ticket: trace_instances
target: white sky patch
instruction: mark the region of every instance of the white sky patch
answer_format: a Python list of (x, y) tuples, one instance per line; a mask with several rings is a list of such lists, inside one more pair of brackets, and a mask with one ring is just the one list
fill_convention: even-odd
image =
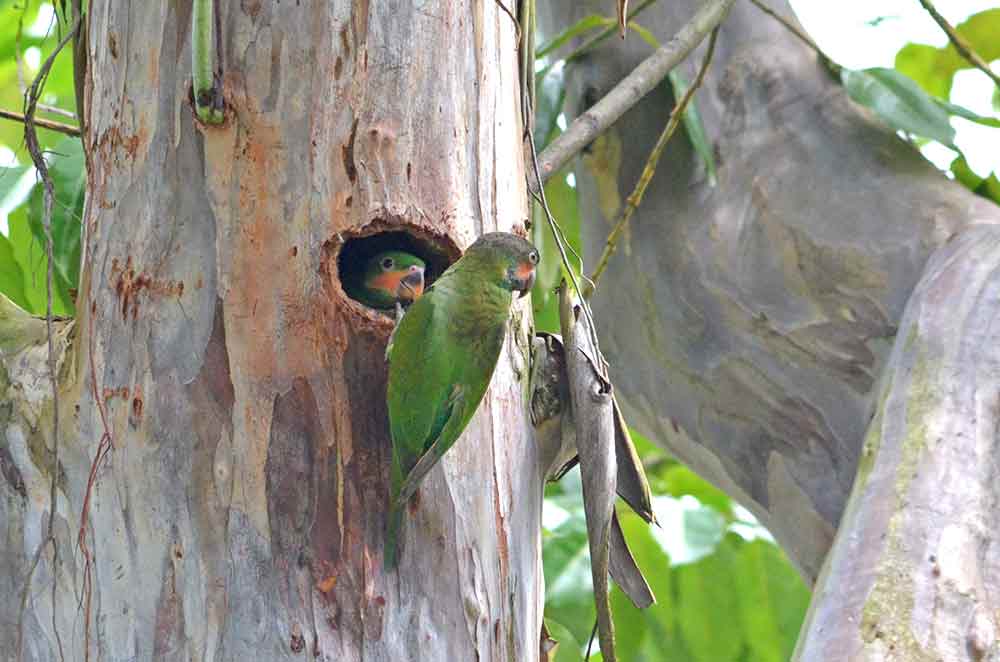
[(48, 35), (55, 25), (56, 16), (52, 3), (44, 3), (39, 6), (38, 14), (34, 23), (25, 29), (25, 34), (30, 37), (40, 38)]
[(5, 145), (0, 145), (0, 167), (9, 168), (17, 166), (19, 163), (15, 152)]
[[(815, 0), (790, 0), (799, 20), (819, 47), (837, 63), (850, 68), (893, 67), (896, 53), (905, 45), (912, 42), (941, 47), (948, 43), (947, 36), (916, 0), (883, 0), (879, 2), (848, 0), (834, 3)], [(960, 119), (952, 119), (956, 132), (955, 143), (964, 153), (973, 171), (982, 176), (1000, 170), (1000, 129), (990, 128)], [(990, 104), (994, 86), (987, 76), (978, 70), (970, 69), (957, 72), (954, 78), (950, 101), (985, 116), (998, 116)], [(937, 10), (953, 25), (960, 23), (971, 15), (998, 6), (997, 0), (949, 0), (936, 3)], [(945, 170), (957, 154), (939, 144), (930, 144), (920, 149), (924, 156), (938, 167)]]
[(572, 188), (576, 188), (576, 184), (575, 175), (573, 172), (569, 172), (566, 177), (566, 184)]
[[(9, 237), (8, 214), (22, 204), (36, 182), (36, 173), (34, 168), (29, 168), (19, 179), (6, 197), (0, 200), (0, 234)], [(12, 162), (0, 161), (0, 165), (18, 165), (12, 151), (5, 147), (0, 147), (0, 159), (4, 159), (5, 155), (9, 152), (12, 158)], [(10, 172), (1, 176), (11, 176)]]
[(36, 46), (32, 46), (25, 50), (23, 58), (26, 66), (31, 72), (37, 72), (41, 64), (41, 56), (42, 54), (41, 49)]

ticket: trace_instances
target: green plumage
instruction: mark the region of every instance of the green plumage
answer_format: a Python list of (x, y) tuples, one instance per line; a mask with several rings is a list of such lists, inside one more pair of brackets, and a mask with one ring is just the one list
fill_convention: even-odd
[(425, 475), (458, 439), (478, 407), (491, 380), (504, 339), (513, 293), (530, 291), (539, 254), (530, 243), (509, 233), (490, 233), (480, 238), (406, 312), (394, 333), (389, 349), (388, 407), (392, 440), (391, 497), (384, 562), (388, 569), (396, 565), (398, 536), (405, 505)]
[[(345, 280), (344, 289), (352, 298), (372, 308), (390, 311), (398, 301), (411, 301), (422, 295), (425, 263), (421, 258), (403, 251), (392, 250), (381, 252), (367, 259), (363, 269)], [(419, 272), (419, 279), (412, 276), (408, 280), (414, 281), (414, 287), (400, 289), (399, 281), (412, 273), (412, 269)]]

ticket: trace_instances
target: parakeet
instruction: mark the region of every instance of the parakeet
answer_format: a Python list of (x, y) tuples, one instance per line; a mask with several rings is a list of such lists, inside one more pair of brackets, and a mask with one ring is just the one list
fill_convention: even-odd
[(530, 242), (509, 233), (485, 233), (410, 307), (397, 326), (387, 354), (389, 361), (387, 400), (392, 444), (391, 495), (384, 558), (386, 569), (396, 566), (398, 538), (405, 505), (425, 475), (458, 439), (480, 404), (498, 361), (515, 290), (523, 296), (531, 290), (540, 254)]
[(384, 251), (368, 259), (360, 278), (354, 282), (345, 282), (344, 288), (351, 297), (370, 307), (384, 310), (391, 309), (399, 302), (412, 302), (422, 295), (424, 287), (425, 262), (417, 256), (401, 251)]

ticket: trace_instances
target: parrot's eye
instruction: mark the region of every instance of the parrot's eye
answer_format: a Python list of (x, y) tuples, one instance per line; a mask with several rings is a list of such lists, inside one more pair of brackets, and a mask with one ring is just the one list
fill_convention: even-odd
[(382, 260), (381, 264), (382, 268), (388, 270), (394, 268), (394, 262), (391, 257), (387, 257)]
[(529, 261), (533, 264), (537, 264), (539, 261), (539, 255), (536, 251), (532, 251), (529, 255)]

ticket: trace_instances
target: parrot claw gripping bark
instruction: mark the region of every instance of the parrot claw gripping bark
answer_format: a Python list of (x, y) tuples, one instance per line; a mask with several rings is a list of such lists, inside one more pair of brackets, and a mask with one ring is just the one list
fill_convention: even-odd
[(387, 351), (389, 370), (387, 401), (392, 442), (391, 492), (383, 563), (388, 570), (396, 567), (402, 519), (407, 502), (426, 475), (459, 438), (481, 402), (499, 359), (515, 290), (523, 296), (531, 290), (540, 254), (528, 241), (509, 233), (488, 233), (479, 238), (405, 313), (393, 333)]

